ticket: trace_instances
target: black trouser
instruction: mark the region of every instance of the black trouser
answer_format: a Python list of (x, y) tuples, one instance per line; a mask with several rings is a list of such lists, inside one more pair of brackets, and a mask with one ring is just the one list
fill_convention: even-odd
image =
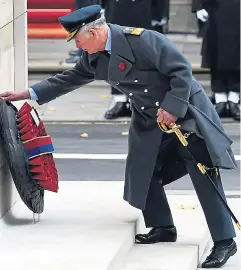
[(114, 95), (123, 95), (123, 93), (116, 89), (117, 88), (111, 87), (111, 94)]
[[(158, 160), (158, 167), (159, 171), (164, 160), (170, 144), (175, 144), (178, 153), (184, 161), (202, 207), (213, 241), (219, 241), (235, 237), (235, 232), (232, 221), (230, 216), (224, 207), (220, 199), (216, 193), (213, 187), (203, 174), (201, 174), (194, 161), (187, 152), (185, 148), (175, 136), (175, 134), (164, 134)], [(146, 206), (143, 212), (146, 227), (173, 226), (174, 224), (170, 208), (166, 196), (164, 188), (160, 183), (156, 173), (154, 172), (150, 185), (147, 197)], [(213, 167), (211, 160), (204, 141), (194, 134), (191, 134), (188, 139), (189, 144), (188, 146), (191, 152), (197, 161), (210, 168)], [(222, 195), (225, 197), (221, 181), (220, 175), (212, 174), (213, 180)]]
[(214, 69), (211, 69), (211, 87), (213, 92), (215, 93), (219, 93), (223, 92), (227, 93), (230, 91), (236, 92), (239, 93), (240, 91), (240, 72), (237, 70), (228, 70), (222, 71)]

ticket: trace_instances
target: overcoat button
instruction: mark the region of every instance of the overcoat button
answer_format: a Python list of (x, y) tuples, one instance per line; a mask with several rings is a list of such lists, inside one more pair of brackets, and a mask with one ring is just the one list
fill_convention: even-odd
[(144, 92), (147, 93), (148, 91), (148, 89), (145, 89)]
[(136, 83), (139, 81), (137, 79), (133, 81)]
[(133, 93), (129, 93), (129, 96), (133, 96)]
[(141, 107), (142, 110), (146, 109), (144, 108), (146, 107)]
[(159, 107), (159, 102), (158, 101), (155, 103), (157, 107), (158, 105)]

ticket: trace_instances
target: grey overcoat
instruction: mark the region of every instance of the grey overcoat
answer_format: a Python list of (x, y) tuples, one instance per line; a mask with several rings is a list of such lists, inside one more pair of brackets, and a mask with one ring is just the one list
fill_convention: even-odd
[[(50, 101), (95, 80), (104, 80), (128, 96), (131, 100), (133, 110), (129, 134), (129, 148), (126, 166), (124, 198), (133, 206), (140, 209), (144, 209), (149, 186), (154, 170), (160, 145), (162, 140), (162, 132), (159, 128), (156, 121), (156, 114), (159, 107), (177, 116), (184, 130), (195, 132), (204, 138), (214, 166), (227, 169), (236, 169), (236, 164), (230, 146), (232, 142), (224, 133), (220, 120), (212, 104), (199, 83), (193, 78), (191, 65), (173, 44), (162, 34), (149, 30), (145, 30), (139, 35), (130, 34), (131, 31), (121, 26), (109, 24), (112, 38), (111, 55), (102, 52), (90, 55), (84, 52), (81, 58), (74, 68), (40, 82), (32, 86), (38, 96), (40, 105)], [(160, 175), (164, 185), (179, 178), (187, 173), (185, 166), (175, 153), (175, 149), (166, 158), (165, 165)]]

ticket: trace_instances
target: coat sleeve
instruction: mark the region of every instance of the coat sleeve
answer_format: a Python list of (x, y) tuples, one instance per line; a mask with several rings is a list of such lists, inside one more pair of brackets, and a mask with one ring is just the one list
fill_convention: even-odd
[(153, 31), (145, 30), (141, 36), (142, 39), (140, 43), (142, 47), (142, 52), (145, 58), (151, 63), (163, 74), (168, 77), (170, 84), (170, 90), (166, 94), (164, 99), (160, 105), (161, 108), (170, 113), (178, 117), (183, 118), (187, 111), (188, 106), (192, 80), (192, 69), (191, 65), (184, 56), (168, 38), (161, 34)]
[(38, 97), (37, 104), (41, 105), (57, 98), (58, 97), (68, 93), (84, 85), (94, 81), (94, 73), (91, 69), (88, 59), (88, 54), (84, 52), (74, 68), (65, 71), (61, 74), (56, 75), (31, 86), (34, 91)]

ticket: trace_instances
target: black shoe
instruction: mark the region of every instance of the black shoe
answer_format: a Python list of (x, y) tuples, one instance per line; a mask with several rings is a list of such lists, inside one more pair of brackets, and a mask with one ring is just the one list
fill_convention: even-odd
[(151, 244), (161, 242), (176, 242), (177, 238), (177, 234), (176, 227), (171, 228), (155, 227), (147, 234), (137, 234), (135, 238), (135, 243), (142, 244)]
[(76, 64), (80, 58), (80, 56), (76, 54), (77, 55), (72, 55), (64, 61), (67, 63), (70, 64)]
[(106, 112), (104, 116), (105, 116), (106, 119), (115, 119), (119, 117), (130, 117), (131, 115), (131, 111), (128, 105), (129, 105), (129, 102), (117, 102), (114, 107)]
[(217, 112), (220, 117), (226, 117), (227, 115), (227, 103), (225, 102), (220, 102), (216, 104), (215, 108)]
[(227, 246), (214, 246), (211, 252), (211, 253), (202, 264), (201, 267), (204, 268), (219, 268), (223, 266), (228, 260), (230, 257), (234, 255), (237, 251), (237, 246), (234, 240), (231, 245)]
[(230, 116), (233, 117), (234, 120), (239, 121), (240, 121), (240, 107), (238, 106), (241, 106), (237, 103), (233, 103), (235, 102), (228, 101), (228, 105)]

